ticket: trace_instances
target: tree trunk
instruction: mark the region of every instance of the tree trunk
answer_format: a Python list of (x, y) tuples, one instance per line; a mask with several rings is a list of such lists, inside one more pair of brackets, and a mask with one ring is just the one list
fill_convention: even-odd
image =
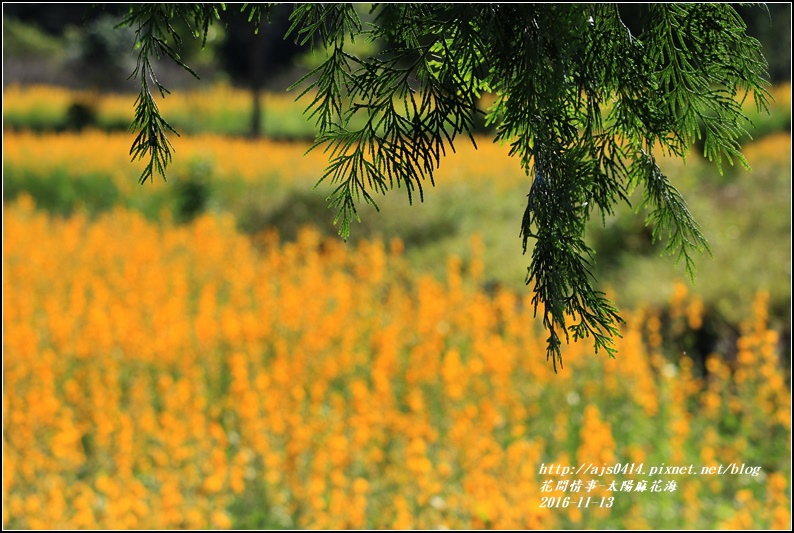
[(261, 23), (258, 34), (252, 36), (251, 72), (252, 110), (251, 130), (250, 134), (252, 138), (261, 138), (263, 131), (263, 122), (262, 118), (263, 114), (261, 95), (265, 79), (264, 64), (267, 51), (267, 41), (264, 36), (265, 24)]

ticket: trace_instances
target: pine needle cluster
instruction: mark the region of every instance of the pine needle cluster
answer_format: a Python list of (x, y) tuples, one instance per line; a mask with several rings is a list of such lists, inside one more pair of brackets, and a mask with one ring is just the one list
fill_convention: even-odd
[[(744, 23), (730, 4), (648, 4), (638, 31), (627, 28), (617, 4), (374, 4), (372, 21), (365, 24), (353, 4), (300, 4), (295, 7), (287, 36), (304, 45), (323, 46), (328, 58), (294, 85), (309, 102), (306, 114), (316, 122), (318, 134), (312, 149), (323, 148), (330, 162), (320, 182), (332, 184), (329, 205), (335, 210), (340, 236), (347, 238), (361, 201), (377, 206), (375, 197), (395, 188), (405, 189), (409, 201), (422, 196), (446, 154), (462, 138), (474, 143), (475, 117), (480, 112), (495, 129), (495, 142), (507, 143), (528, 177), (528, 195), (519, 235), (531, 257), (525, 281), (534, 291), (533, 303), (548, 332), (547, 354), (556, 372), (563, 342), (593, 337), (594, 347), (614, 356), (619, 312), (597, 287), (593, 272), (595, 253), (585, 242), (585, 226), (594, 212), (604, 218), (641, 186), (654, 240), (665, 240), (664, 252), (683, 262), (689, 275), (695, 276), (694, 252), (709, 251), (709, 245), (678, 191), (656, 162), (659, 152), (684, 158), (696, 141), (702, 141), (704, 153), (722, 172), (722, 159), (748, 166), (740, 151), (740, 139), (746, 135), (742, 101), (751, 93), (759, 110), (768, 109), (767, 68), (759, 42), (747, 35)], [(222, 20), (223, 10), (210, 5), (133, 5), (125, 22), (137, 30), (139, 57), (134, 75), (142, 81), (133, 128), (139, 132), (130, 154), (151, 159), (140, 181), (164, 174), (172, 152), (165, 133), (173, 132), (151, 98), (151, 87), (166, 91), (157, 81), (150, 60), (156, 55), (166, 55), (183, 65), (177, 51), (180, 38), (168, 21), (180, 16), (199, 38), (211, 22)], [(356, 38), (385, 43), (380, 54), (361, 58), (348, 51)], [(245, 7), (253, 23), (268, 15), (269, 5)], [(486, 92), (495, 102), (484, 112), (477, 106)]]

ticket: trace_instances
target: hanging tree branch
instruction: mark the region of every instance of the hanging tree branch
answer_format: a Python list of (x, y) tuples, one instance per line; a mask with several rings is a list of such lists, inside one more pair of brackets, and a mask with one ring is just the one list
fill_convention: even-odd
[[(667, 238), (663, 252), (684, 261), (687, 272), (694, 278), (693, 252), (708, 251), (708, 244), (678, 191), (656, 163), (655, 149), (683, 158), (696, 140), (704, 139), (704, 155), (722, 171), (722, 158), (748, 166), (740, 151), (739, 139), (744, 135), (741, 100), (752, 92), (759, 110), (768, 109), (766, 64), (757, 41), (746, 35), (744, 24), (730, 4), (650, 4), (642, 31), (633, 35), (621, 19), (618, 4), (374, 4), (375, 20), (365, 28), (351, 4), (299, 4), (294, 10), (288, 35), (303, 44), (322, 44), (329, 52), (325, 61), (293, 86), (306, 85), (300, 95), (311, 98), (306, 111), (319, 130), (313, 149), (322, 147), (331, 159), (320, 182), (331, 182), (330, 207), (336, 209), (340, 235), (347, 239), (361, 199), (377, 207), (374, 197), (396, 187), (405, 189), (410, 203), (418, 192), (421, 201), (426, 181), (434, 185), (434, 172), (460, 135), (474, 143), (473, 131), (478, 99), (484, 91), (496, 96), (485, 120), (496, 127), (495, 141), (508, 143), (531, 182), (519, 233), (525, 254), (533, 243), (526, 281), (534, 290), (533, 305), (548, 332), (547, 353), (556, 372), (563, 342), (592, 336), (596, 352), (602, 348), (612, 357), (620, 318), (617, 310), (597, 288), (593, 274), (594, 252), (584, 242), (586, 224), (595, 210), (604, 218), (638, 186), (642, 186), (654, 241)], [(138, 65), (134, 73), (142, 82), (132, 128), (140, 131), (130, 151), (134, 158), (150, 157), (140, 182), (164, 173), (172, 155), (166, 133), (176, 133), (159, 114), (150, 87), (166, 93), (155, 77), (150, 58), (165, 54), (186, 68), (176, 51), (180, 39), (168, 21), (178, 15), (202, 31), (221, 15), (215, 6), (133, 5), (125, 23), (136, 27), (139, 46)], [(356, 38), (386, 41), (387, 47), (376, 57), (360, 58), (348, 52), (346, 46)], [(268, 7), (245, 5), (251, 19), (259, 20)]]

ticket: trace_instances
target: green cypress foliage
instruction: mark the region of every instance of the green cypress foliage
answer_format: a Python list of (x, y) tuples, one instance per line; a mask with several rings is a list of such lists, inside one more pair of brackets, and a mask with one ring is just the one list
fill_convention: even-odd
[[(584, 242), (586, 223), (596, 210), (603, 219), (638, 186), (643, 188), (654, 240), (666, 240), (664, 252), (684, 261), (687, 272), (695, 277), (694, 251), (708, 251), (708, 243), (675, 187), (656, 163), (656, 150), (684, 158), (695, 141), (703, 141), (704, 155), (722, 171), (722, 159), (748, 167), (740, 152), (739, 139), (745, 135), (741, 103), (751, 93), (759, 110), (767, 110), (766, 66), (758, 41), (746, 35), (744, 23), (729, 4), (648, 4), (641, 29), (632, 33), (621, 18), (617, 4), (374, 4), (375, 23), (364, 25), (352, 4), (297, 4), (288, 36), (303, 44), (321, 44), (329, 52), (326, 60), (296, 84), (307, 85), (301, 96), (310, 98), (306, 114), (317, 123), (318, 135), (313, 148), (325, 149), (330, 161), (322, 179), (333, 186), (328, 205), (336, 210), (340, 236), (347, 238), (361, 200), (377, 207), (374, 196), (395, 188), (404, 188), (410, 200), (423, 197), (425, 184), (461, 136), (473, 142), (474, 121), (481, 95), (488, 92), (496, 98), (485, 119), (496, 128), (495, 141), (506, 143), (528, 176), (527, 205), (519, 227), (525, 253), (532, 248), (526, 280), (534, 292), (533, 303), (549, 334), (547, 352), (556, 372), (563, 342), (592, 337), (596, 352), (602, 348), (613, 358), (620, 317), (616, 308), (597, 288), (592, 272), (594, 253)], [(178, 15), (206, 34), (207, 25), (222, 16), (216, 8), (134, 5), (126, 22), (138, 31), (141, 90), (133, 128), (140, 131), (131, 153), (136, 157), (151, 157), (141, 182), (165, 170), (172, 153), (164, 133), (171, 130), (149, 95), (150, 79), (161, 93), (149, 60), (153, 53), (162, 53), (181, 63), (167, 36), (178, 45), (178, 37), (167, 20)], [(345, 50), (356, 39), (383, 40), (388, 46), (376, 57), (359, 58)], [(245, 6), (252, 21), (267, 15), (267, 6)]]

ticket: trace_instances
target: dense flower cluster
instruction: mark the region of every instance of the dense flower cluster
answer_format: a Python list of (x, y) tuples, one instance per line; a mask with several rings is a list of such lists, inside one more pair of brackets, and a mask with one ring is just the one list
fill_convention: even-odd
[[(790, 528), (790, 390), (778, 360), (778, 334), (767, 327), (765, 294), (748, 303), (735, 359), (712, 353), (702, 374), (691, 357), (664, 351), (662, 320), (697, 330), (702, 309), (684, 285), (673, 289), (673, 315), (662, 317), (647, 309), (627, 314), (617, 361), (594, 355), (587, 342), (567, 346), (565, 370), (556, 376), (542, 360), (546, 341), (526, 296), (485, 289), (477, 239), (469, 262), (451, 256), (443, 280), (416, 272), (401, 256), (402, 243), (324, 241), (309, 228), (293, 243), (280, 243), (275, 232), (264, 232), (252, 240), (237, 233), (231, 218), (205, 215), (188, 225), (151, 224), (134, 212), (117, 209), (94, 220), (80, 212), (67, 219), (49, 217), (24, 196), (6, 207), (4, 218), (4, 267), (3, 526), (14, 529), (142, 529), (259, 527), (340, 528)], [(658, 479), (677, 481), (678, 490), (664, 493), (613, 492), (614, 506), (598, 508), (542, 508), (542, 497), (568, 494), (542, 491), (544, 481), (560, 477), (539, 474), (540, 464), (619, 463), (644, 463), (646, 475), (580, 476), (601, 482), (647, 479), (649, 466), (664, 464), (707, 466), (743, 464), (763, 467), (760, 475), (661, 475)], [(592, 496), (608, 494), (603, 485)]]
[[(7, 132), (4, 139), (4, 166), (12, 170), (38, 176), (47, 176), (61, 171), (73, 176), (98, 175), (109, 178), (118, 189), (126, 194), (145, 194), (163, 187), (162, 179), (138, 188), (137, 181), (142, 166), (141, 162), (130, 163), (129, 151), (132, 138), (128, 133), (109, 133), (93, 130), (80, 133), (61, 133)], [(207, 134), (203, 135), (176, 137), (172, 139), (176, 151), (173, 164), (169, 166), (169, 177), (177, 180), (189, 175), (197, 165), (205, 165), (211, 168), (213, 177), (219, 181), (238, 180), (248, 183), (279, 179), (283, 181), (286, 173), (290, 183), (311, 187), (319, 180), (329, 159), (320, 149), (307, 153), (309, 144), (235, 138)], [(488, 186), (511, 188), (523, 183), (526, 178), (514, 159), (508, 156), (509, 147), (483, 142), (475, 149), (470, 143), (461, 142), (456, 153), (446, 158), (439, 172), (439, 181), (445, 183), (465, 180), (468, 186), (473, 181), (485, 181), (485, 176), (498, 175), (500, 180), (487, 182)]]

